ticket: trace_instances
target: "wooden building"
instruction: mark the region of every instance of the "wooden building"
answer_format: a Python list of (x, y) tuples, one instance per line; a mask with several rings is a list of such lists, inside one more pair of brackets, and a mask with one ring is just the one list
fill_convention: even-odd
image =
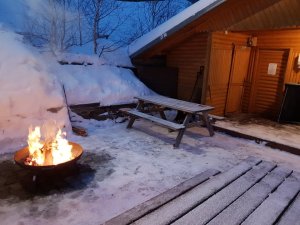
[[(272, 118), (277, 118), (282, 100), (285, 83), (300, 83), (300, 0), (216, 0), (212, 4), (195, 14), (194, 18), (190, 18), (165, 33), (164, 38), (161, 37), (148, 43), (131, 54), (133, 62), (143, 70), (150, 68), (178, 68), (177, 91), (177, 98), (189, 100), (200, 67), (204, 66), (205, 70), (202, 82), (202, 95), (198, 102), (214, 106), (214, 114), (219, 115), (242, 112), (255, 113)], [(144, 79), (157, 79), (159, 84), (160, 78), (153, 73), (144, 75)], [(161, 85), (161, 89), (165, 88)]]

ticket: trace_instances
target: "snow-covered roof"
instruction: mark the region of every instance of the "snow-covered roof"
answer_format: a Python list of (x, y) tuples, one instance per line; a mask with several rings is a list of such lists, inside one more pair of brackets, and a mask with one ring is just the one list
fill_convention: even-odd
[(129, 50), (129, 56), (133, 57), (139, 54), (177, 31), (182, 28), (187, 24), (195, 20), (204, 14), (227, 0), (200, 0), (173, 17), (164, 23), (160, 25), (148, 33), (139, 38), (130, 44), (128, 48)]

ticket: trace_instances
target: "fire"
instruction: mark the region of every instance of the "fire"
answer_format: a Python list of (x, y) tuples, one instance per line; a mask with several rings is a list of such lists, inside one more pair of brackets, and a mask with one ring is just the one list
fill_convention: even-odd
[(66, 133), (59, 129), (55, 137), (51, 139), (44, 141), (41, 140), (41, 131), (40, 127), (35, 127), (35, 129), (29, 128), (28, 142), (29, 156), (25, 160), (26, 165), (42, 166), (51, 165), (55, 165), (69, 161), (73, 159), (72, 148), (72, 144), (71, 146), (66, 138), (65, 140)]

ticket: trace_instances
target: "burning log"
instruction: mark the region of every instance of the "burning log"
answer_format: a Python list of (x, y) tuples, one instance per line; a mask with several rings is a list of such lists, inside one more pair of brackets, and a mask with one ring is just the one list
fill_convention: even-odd
[(53, 168), (60, 165), (70, 164), (78, 160), (82, 154), (83, 151), (81, 146), (75, 143), (69, 142), (65, 138), (66, 134), (59, 129), (55, 137), (55, 138), (44, 141), (41, 140), (41, 136), (40, 127), (35, 127), (34, 131), (30, 128), (28, 138), (28, 147), (22, 149), (15, 153), (15, 162), (23, 167), (34, 169), (35, 168)]

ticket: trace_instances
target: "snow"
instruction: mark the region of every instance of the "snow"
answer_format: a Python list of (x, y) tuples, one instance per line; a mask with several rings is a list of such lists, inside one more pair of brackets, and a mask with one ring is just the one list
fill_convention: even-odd
[(206, 224), (220, 212), (229, 205), (235, 200), (249, 189), (257, 182), (261, 179), (270, 171), (276, 166), (271, 163), (267, 162), (263, 162), (256, 166), (238, 179), (234, 182), (231, 183), (225, 188), (221, 190), (216, 194), (212, 196), (206, 201), (201, 204), (190, 211), (175, 222), (174, 221), (174, 225), (200, 224)]
[[(70, 53), (59, 54), (55, 57), (46, 54), (24, 44), (21, 36), (7, 30), (0, 25), (0, 132), (0, 224), (46, 224), (61, 224), (88, 225), (99, 224), (141, 203), (210, 168), (226, 171), (250, 155), (285, 166), (293, 170), (300, 171), (299, 156), (268, 148), (265, 145), (217, 133), (211, 138), (205, 128), (193, 128), (186, 131), (179, 149), (172, 149), (177, 133), (139, 119), (131, 130), (126, 129), (126, 123), (117, 124), (113, 121), (105, 121), (85, 120), (78, 116), (72, 114), (75, 124), (87, 129), (89, 137), (74, 136), (69, 132), (69, 140), (81, 144), (85, 152), (78, 164), (84, 169), (79, 180), (69, 181), (72, 186), (55, 188), (45, 194), (34, 194), (26, 192), (22, 185), (21, 175), (23, 170), (13, 163), (13, 155), (16, 150), (26, 145), (26, 137), (30, 125), (41, 125), (55, 120), (58, 126), (65, 126), (66, 131), (71, 131), (62, 87), (64, 84), (69, 104), (76, 104), (98, 102), (102, 105), (129, 103), (134, 101), (132, 96), (154, 94), (136, 78), (130, 69), (122, 68), (132, 66), (126, 49), (121, 49), (114, 53), (105, 53), (100, 57), (90, 54), (84, 56), (79, 48), (72, 49)], [(131, 53), (165, 33), (168, 29), (193, 15), (203, 8), (217, 1), (200, 1), (184, 12), (140, 39), (130, 46)], [(258, 132), (262, 135), (271, 135), (262, 128), (246, 127), (252, 132)], [(82, 63), (87, 66), (57, 64), (57, 60)], [(10, 24), (13, 28), (19, 21), (14, 21)], [(0, 17), (2, 6), (0, 1)]]
[[(82, 145), (85, 151), (80, 163), (89, 165), (94, 172), (94, 176), (85, 176), (86, 185), (71, 189), (54, 190), (45, 195), (38, 195), (26, 197), (18, 197), (18, 183), (8, 184), (0, 186), (1, 193), (6, 193), (3, 197), (0, 193), (0, 216), (2, 224), (46, 224), (70, 224), (74, 225), (85, 224), (90, 225), (99, 224), (135, 206), (192, 177), (210, 168), (226, 171), (244, 159), (251, 155), (287, 166), (292, 169), (300, 171), (299, 156), (275, 150), (253, 142), (235, 138), (218, 133), (214, 137), (209, 137), (207, 130), (203, 128), (190, 128), (183, 137), (182, 143), (179, 149), (174, 149), (172, 145), (176, 136), (176, 132), (171, 132), (152, 123), (140, 120), (136, 122), (131, 130), (126, 129), (126, 123), (116, 124), (112, 121), (101, 122), (92, 120), (84, 120), (78, 116), (74, 118), (79, 125), (88, 129), (89, 137), (70, 136), (70, 140)], [(1, 155), (0, 163), (0, 183), (10, 174), (1, 172), (5, 170), (5, 166), (11, 162), (12, 154)]]
[[(286, 169), (282, 167), (277, 167), (269, 173), (264, 177), (262, 182), (257, 183), (252, 187), (244, 194), (226, 208), (221, 212), (213, 219), (209, 223), (209, 225), (217, 224), (218, 225), (237, 224), (241, 224), (245, 218), (259, 206), (268, 196), (272, 191), (282, 183), (291, 172), (291, 171)], [(238, 211), (240, 213), (235, 213)]]
[(70, 105), (82, 104), (100, 102), (101, 106), (134, 102), (134, 96), (148, 95), (152, 93), (143, 83), (136, 78), (130, 69), (119, 68), (114, 66), (105, 65), (99, 66), (95, 65), (89, 66), (78, 66), (70, 65), (68, 66), (64, 66), (52, 67), (52, 72), (56, 74), (65, 86), (67, 98)]
[(212, 5), (219, 0), (206, 0), (204, 1), (199, 1), (184, 10), (157, 27), (148, 33), (139, 38), (129, 45), (129, 55), (132, 55), (141, 49), (145, 46), (153, 41), (158, 38), (162, 39), (167, 38), (168, 33), (167, 32), (171, 29), (177, 26), (181, 23), (187, 20), (192, 18), (194, 16), (200, 11), (207, 7)]
[[(0, 28), (0, 81), (1, 85), (0, 96), (0, 103), (1, 107), (0, 118), (0, 144), (6, 148), (1, 148), (0, 152), (13, 151), (18, 147), (25, 144), (29, 126), (41, 126), (49, 121), (55, 121), (57, 127), (63, 128), (70, 133), (70, 127), (62, 84), (65, 88), (68, 104), (83, 104), (100, 102), (101, 106), (134, 102), (134, 96), (154, 94), (151, 90), (146, 87), (142, 82), (138, 80), (130, 69), (120, 67), (123, 66), (131, 66), (129, 57), (123, 49), (113, 53), (107, 53), (100, 58), (94, 55), (86, 55), (70, 53), (61, 54), (55, 57), (45, 53), (41, 54), (38, 50), (23, 43), (22, 37), (10, 31)], [(84, 64), (92, 63), (93, 65), (84, 66), (78, 65), (60, 65), (56, 60), (62, 60), (68, 62), (84, 62)]]
[(102, 64), (112, 65), (124, 67), (134, 67), (128, 55), (127, 48), (125, 47), (117, 49), (113, 51), (106, 51), (102, 53), (100, 57), (92, 52), (93, 46), (92, 47), (92, 42), (89, 43), (82, 46), (74, 46), (69, 50), (67, 51), (71, 53), (64, 53), (58, 54), (57, 59), (60, 60), (65, 60), (68, 62), (76, 62), (81, 63), (83, 62), (101, 65)]
[(289, 177), (272, 193), (268, 197), (247, 219), (241, 225), (260, 225), (275, 224), (276, 220), (293, 199), (299, 192), (300, 184), (299, 180), (299, 176), (293, 174)]
[(300, 126), (288, 124), (282, 124), (262, 119), (256, 119), (254, 118), (245, 123), (233, 120), (216, 121), (216, 126), (220, 127), (245, 134), (255, 137), (260, 138), (265, 140), (289, 146), (296, 148), (299, 148), (300, 144)]
[[(28, 132), (28, 127), (40, 125), (48, 121), (55, 120), (58, 127), (65, 127), (67, 131), (70, 127), (64, 100), (62, 93), (61, 85), (55, 77), (49, 75), (46, 64), (41, 60), (38, 52), (22, 43), (22, 37), (11, 32), (0, 29), (0, 82), (1, 86), (0, 93), (0, 103), (1, 107), (0, 116), (0, 145), (3, 146), (11, 143), (15, 143), (15, 139), (23, 138)], [(56, 109), (54, 113), (52, 109)], [(0, 151), (3, 152), (3, 147)]]
[[(259, 162), (258, 160), (254, 160), (250, 163), (242, 163), (230, 170), (223, 173), (222, 176), (215, 177), (202, 184), (195, 187), (191, 190), (168, 203), (164, 205), (158, 210), (152, 212), (138, 220), (137, 220), (135, 224), (151, 225), (152, 224), (160, 225), (165, 224), (169, 224), (173, 221), (177, 222), (176, 220), (179, 215), (188, 215), (187, 212), (193, 209), (203, 201), (209, 196), (213, 195), (216, 191), (227, 185), (232, 181), (238, 178), (241, 174), (245, 173), (253, 166)], [(178, 219), (178, 224), (183, 224), (181, 220)], [(205, 210), (201, 215), (205, 215), (206, 214)], [(198, 223), (192, 222), (191, 224), (198, 224)]]

